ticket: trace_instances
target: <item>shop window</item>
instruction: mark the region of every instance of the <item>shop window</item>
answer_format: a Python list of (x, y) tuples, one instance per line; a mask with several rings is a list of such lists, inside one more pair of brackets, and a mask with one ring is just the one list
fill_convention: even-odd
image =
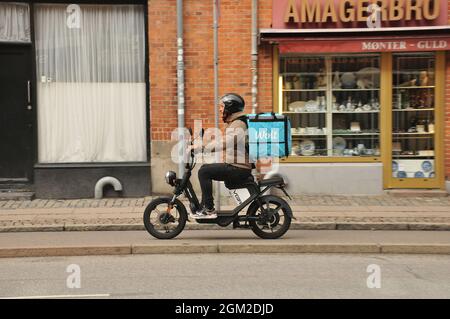
[(392, 136), (392, 177), (401, 179), (435, 178), (435, 136), (436, 132), (435, 125), (435, 57), (433, 53), (393, 54), (393, 92), (392, 125), (393, 129)]
[(145, 68), (145, 32), (144, 7), (139, 5), (87, 5), (35, 4), (35, 28), (37, 71), (39, 163), (127, 162), (146, 161), (146, 91)]
[(280, 111), (290, 117), (292, 126), (293, 145), (292, 152), (292, 157), (364, 158), (377, 158), (380, 154), (380, 55), (347, 55), (345, 56), (284, 56), (280, 58)]
[(29, 5), (24, 3), (0, 3), (0, 42), (31, 42), (30, 31), (30, 14)]

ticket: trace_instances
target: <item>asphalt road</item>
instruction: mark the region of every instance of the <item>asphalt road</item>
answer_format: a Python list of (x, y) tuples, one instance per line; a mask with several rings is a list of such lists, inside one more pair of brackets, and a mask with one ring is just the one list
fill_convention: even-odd
[[(0, 259), (0, 297), (83, 298), (287, 298), (450, 298), (450, 255), (359, 255), (325, 254), (195, 254), (193, 255), (142, 255), (71, 257), (21, 258)], [(67, 288), (68, 281), (71, 286), (80, 285), (80, 288)], [(69, 265), (75, 265), (70, 267), (71, 273), (67, 272)], [(369, 288), (367, 284), (370, 275), (369, 283), (373, 288)], [(80, 276), (76, 277), (79, 269)]]

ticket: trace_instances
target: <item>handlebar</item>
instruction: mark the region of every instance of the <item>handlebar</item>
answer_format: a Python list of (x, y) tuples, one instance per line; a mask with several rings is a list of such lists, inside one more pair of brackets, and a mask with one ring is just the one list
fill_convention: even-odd
[[(192, 170), (195, 166), (196, 162), (195, 161), (195, 153), (194, 149), (191, 149), (190, 152), (190, 162), (187, 162), (185, 166), (186, 166), (186, 169), (190, 169)], [(202, 138), (204, 134), (204, 129), (202, 128), (198, 135), (194, 138), (191, 139), (190, 144), (192, 146), (194, 145), (194, 141), (198, 139), (198, 138)], [(189, 128), (189, 132), (192, 137), (192, 129)]]

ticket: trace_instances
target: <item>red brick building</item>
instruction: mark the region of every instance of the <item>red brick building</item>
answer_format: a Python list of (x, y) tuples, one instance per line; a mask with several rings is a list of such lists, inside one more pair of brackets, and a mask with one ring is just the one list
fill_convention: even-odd
[[(252, 3), (257, 2), (258, 45), (257, 80), (257, 112), (273, 111), (284, 114), (291, 119), (293, 144), (291, 157), (282, 160), (275, 174), (281, 174), (287, 179), (291, 194), (378, 194), (390, 189), (414, 188), (444, 191), (450, 182), (450, 2), (446, 0), (389, 0), (367, 1), (345, 0), (220, 0), (218, 27), (218, 93), (237, 92), (245, 98), (248, 112), (252, 112)], [(107, 2), (92, 0), (24, 1), (0, 1), (0, 194), (16, 190), (34, 192), (38, 198), (84, 198), (103, 195), (134, 197), (169, 191), (164, 181), (164, 171), (178, 167), (171, 159), (171, 134), (178, 125), (177, 78), (177, 0), (112, 0)], [(201, 120), (206, 128), (215, 126), (213, 20), (213, 0), (183, 0), (184, 93), (185, 99), (184, 119), (186, 126), (194, 127), (194, 120)]]
[[(360, 9), (355, 1), (285, 1), (259, 0), (258, 5), (259, 44), (258, 49), (258, 112), (274, 110), (288, 114), (293, 125), (294, 150), (292, 156), (281, 162), (279, 173), (287, 177), (293, 193), (377, 194), (387, 189), (406, 188), (445, 189), (445, 180), (450, 179), (450, 64), (449, 41), (450, 1), (425, 1), (422, 8), (412, 8), (408, 1), (399, 5), (399, 12), (391, 11), (390, 1), (379, 1), (380, 9), (378, 18), (383, 29), (368, 29), (366, 9), (370, 2), (361, 2), (366, 6)], [(153, 192), (163, 191), (162, 172), (169, 166), (170, 134), (177, 127), (176, 28), (176, 1), (155, 1), (148, 2), (150, 62), (150, 95)], [(201, 119), (208, 128), (214, 125), (213, 7), (211, 1), (195, 1), (185, 0), (184, 5), (184, 29), (186, 125), (193, 126), (193, 121)], [(245, 98), (250, 112), (252, 92), (251, 49), (251, 19), (252, 1), (224, 0), (220, 2), (219, 37), (219, 95), (229, 92), (237, 92)], [(322, 86), (307, 77), (313, 73), (324, 77)], [(369, 85), (361, 84), (367, 76), (366, 72), (370, 73)], [(314, 153), (305, 150), (312, 146)], [(151, 32), (162, 28), (165, 32)]]

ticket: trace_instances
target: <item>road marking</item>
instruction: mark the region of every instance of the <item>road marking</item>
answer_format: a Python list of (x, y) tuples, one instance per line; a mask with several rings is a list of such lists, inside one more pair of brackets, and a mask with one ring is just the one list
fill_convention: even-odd
[(109, 297), (112, 295), (108, 294), (88, 294), (84, 295), (59, 295), (39, 296), (31, 296), (11, 297), (0, 297), (0, 299), (48, 299), (67, 298), (76, 298), (95, 297)]

